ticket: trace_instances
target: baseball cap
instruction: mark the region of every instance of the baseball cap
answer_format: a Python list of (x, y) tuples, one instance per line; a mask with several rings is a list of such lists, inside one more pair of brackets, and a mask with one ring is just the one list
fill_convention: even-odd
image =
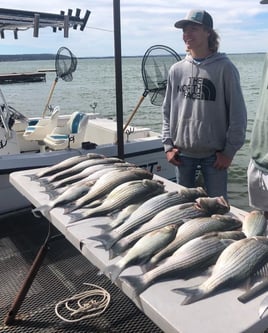
[(185, 18), (176, 22), (175, 25), (176, 28), (182, 28), (184, 27), (186, 23), (193, 23), (205, 25), (206, 27), (213, 28), (213, 20), (210, 14), (204, 10), (191, 10), (186, 16)]

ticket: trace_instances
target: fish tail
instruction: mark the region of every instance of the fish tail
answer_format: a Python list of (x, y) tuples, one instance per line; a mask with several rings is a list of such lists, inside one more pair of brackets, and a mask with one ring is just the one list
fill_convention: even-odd
[(39, 177), (35, 174), (31, 174), (29, 175), (25, 175), (25, 176), (30, 178), (31, 181), (35, 181), (39, 179)]
[(184, 295), (186, 296), (184, 300), (182, 301), (181, 305), (186, 305), (191, 304), (200, 300), (205, 297), (205, 293), (201, 290), (198, 288), (175, 288), (177, 289), (172, 289), (173, 292)]
[(47, 191), (43, 191), (47, 194), (48, 194), (50, 200), (53, 199), (55, 199), (59, 194), (56, 189), (48, 189)]
[(49, 205), (43, 205), (38, 207), (37, 207), (33, 209), (32, 208), (32, 212), (34, 216), (39, 218), (41, 216), (38, 213), (44, 214), (48, 212), (51, 208)]
[(145, 273), (155, 268), (157, 266), (152, 263), (150, 262), (152, 261), (149, 261), (144, 264), (140, 265), (140, 267), (143, 273)]
[(105, 233), (100, 235), (89, 237), (90, 239), (100, 241), (103, 245), (105, 249), (105, 250), (109, 250), (112, 247), (116, 240), (111, 234), (107, 234)]
[(49, 184), (49, 180), (45, 178), (39, 179), (40, 178), (35, 179), (38, 180), (40, 184), (40, 185), (45, 186), (47, 186)]
[(127, 282), (133, 289), (133, 297), (136, 297), (140, 295), (143, 291), (149, 287), (149, 285), (147, 285), (143, 275), (135, 275), (131, 276), (124, 276), (120, 277), (120, 279)]
[(76, 203), (69, 203), (67, 207), (64, 208), (64, 214), (68, 214), (72, 212), (77, 209), (78, 209), (76, 205), (74, 204)]
[(70, 214), (71, 219), (69, 223), (73, 223), (78, 221), (84, 218), (82, 214), (80, 213), (72, 213), (74, 214)]
[(107, 224), (97, 224), (93, 226), (96, 227), (106, 232), (110, 231), (111, 229), (109, 225)]
[(121, 254), (128, 248), (128, 242), (123, 238), (119, 241), (117, 242), (113, 244), (113, 245), (109, 250), (109, 259), (112, 259)]
[(109, 266), (105, 269), (105, 273), (109, 276), (112, 282), (114, 283), (115, 281), (118, 277), (119, 276), (123, 269), (123, 267), (114, 264)]

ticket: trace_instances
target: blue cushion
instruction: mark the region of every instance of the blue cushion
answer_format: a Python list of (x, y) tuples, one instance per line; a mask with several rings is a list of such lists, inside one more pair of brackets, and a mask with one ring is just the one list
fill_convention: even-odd
[(72, 122), (71, 127), (71, 133), (76, 133), (74, 134), (78, 133), (79, 125), (81, 121), (84, 116), (84, 113), (80, 113), (76, 114)]
[(57, 140), (62, 139), (68, 139), (68, 135), (62, 134), (63, 135), (59, 134), (54, 134), (56, 135), (50, 135), (50, 138)]

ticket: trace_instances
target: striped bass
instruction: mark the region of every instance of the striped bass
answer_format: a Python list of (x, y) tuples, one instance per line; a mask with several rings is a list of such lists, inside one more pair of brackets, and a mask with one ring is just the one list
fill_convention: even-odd
[(138, 240), (132, 248), (127, 252), (125, 256), (120, 259), (116, 264), (106, 267), (104, 271), (105, 275), (110, 275), (111, 281), (114, 282), (115, 280), (123, 270), (132, 265), (138, 265), (146, 263), (154, 253), (161, 249), (169, 243), (175, 237), (178, 225), (169, 225), (159, 229), (155, 230), (147, 234)]
[(155, 230), (169, 224), (179, 223), (181, 225), (186, 221), (194, 218), (201, 217), (209, 216), (213, 214), (219, 213), (224, 213), (228, 212), (230, 208), (228, 204), (223, 197), (210, 198), (209, 197), (205, 198), (197, 198), (194, 203), (187, 203), (179, 205), (172, 206), (166, 209), (155, 215), (151, 220), (144, 224), (134, 232), (122, 238), (116, 243), (112, 247), (110, 250), (110, 258), (120, 254), (130, 247), (137, 240), (148, 232)]
[(96, 159), (105, 158), (105, 156), (100, 154), (90, 153), (89, 154), (81, 155), (68, 158), (58, 163), (39, 171), (35, 176), (38, 178), (49, 176), (63, 170), (73, 166), (83, 161), (90, 159)]
[(100, 158), (88, 159), (81, 162), (71, 167), (52, 175), (42, 179), (43, 180), (39, 179), (41, 184), (46, 183), (57, 181), (70, 176), (78, 173), (84, 169), (90, 166), (103, 164), (110, 163), (118, 163), (123, 161), (119, 159), (114, 157), (110, 157), (108, 158)]
[(214, 214), (214, 215), (207, 217), (196, 218), (188, 221), (180, 227), (174, 240), (164, 249), (156, 254), (151, 260), (151, 265), (156, 265), (160, 261), (165, 258), (171, 255), (180, 247), (187, 242), (192, 239), (203, 235), (210, 232), (223, 231), (228, 231), (240, 229), (242, 225), (242, 222), (236, 218), (229, 215)]
[(139, 226), (147, 222), (151, 219), (158, 213), (169, 207), (177, 205), (188, 202), (193, 202), (197, 198), (201, 196), (207, 196), (206, 192), (200, 187), (198, 188), (184, 188), (178, 191), (169, 192), (163, 193), (150, 199), (146, 201), (120, 226), (109, 233), (102, 234), (91, 238), (102, 242), (106, 250), (110, 249), (114, 243), (130, 232), (135, 229)]
[(36, 212), (41, 212), (45, 215), (46, 214), (52, 209), (56, 207), (65, 205), (65, 204), (75, 200), (84, 195), (89, 191), (92, 185), (92, 181), (88, 181), (81, 185), (77, 186), (73, 186), (65, 191), (57, 197), (52, 201), (51, 200), (48, 204), (37, 207), (36, 208), (32, 210), (34, 216)]
[(88, 209), (81, 213), (71, 213), (71, 219), (70, 223), (83, 219), (96, 216), (104, 216), (124, 208), (128, 205), (133, 204), (139, 202), (143, 200), (147, 200), (152, 197), (156, 195), (164, 192), (164, 185), (161, 181), (146, 179), (141, 180), (137, 180), (126, 182), (118, 186), (111, 191), (103, 201), (100, 205), (94, 208)]
[(77, 200), (70, 206), (66, 208), (65, 213), (69, 213), (94, 201), (106, 195), (119, 185), (133, 180), (149, 179), (153, 179), (153, 174), (145, 169), (136, 167), (129, 167), (131, 168), (113, 170), (111, 171), (108, 170), (105, 174), (100, 177), (92, 187), (90, 191), (85, 195)]
[[(202, 299), (209, 297), (213, 293), (227, 288), (234, 288), (256, 275), (260, 272), (261, 277), (262, 268), (268, 263), (268, 238), (261, 236), (257, 236), (255, 237), (247, 238), (239, 240), (230, 245), (222, 252), (217, 260), (210, 277), (197, 287), (191, 288), (179, 288), (172, 291), (176, 292), (186, 294), (186, 297), (182, 303), (182, 305), (190, 304)], [(267, 270), (262, 273), (267, 274)]]
[(126, 163), (128, 162), (124, 162), (122, 163), (110, 163), (93, 165), (88, 167), (84, 169), (80, 172), (60, 180), (55, 182), (51, 183), (48, 184), (49, 188), (55, 189), (67, 186), (89, 177), (88, 179), (96, 180), (101, 176), (107, 172), (106, 170), (110, 171), (122, 168), (126, 168), (131, 166), (134, 167), (134, 164)]
[(245, 217), (242, 228), (242, 231), (245, 233), (246, 237), (261, 236), (265, 236), (267, 232), (267, 221), (264, 215), (261, 211), (254, 210), (254, 211), (249, 212)]
[(146, 272), (145, 274), (133, 276), (122, 276), (121, 279), (127, 281), (134, 289), (135, 296), (137, 296), (153, 284), (168, 279), (183, 279), (188, 278), (203, 271), (215, 263), (221, 252), (234, 241), (233, 239), (241, 238), (245, 237), (243, 233), (235, 231), (236, 232), (228, 233), (227, 239), (224, 232), (213, 232), (193, 239), (189, 241), (182, 246), (163, 262), (155, 268)]

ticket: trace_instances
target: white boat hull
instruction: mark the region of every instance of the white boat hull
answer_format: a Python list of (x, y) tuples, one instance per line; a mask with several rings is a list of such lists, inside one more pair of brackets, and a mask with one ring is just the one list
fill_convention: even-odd
[[(77, 148), (71, 148), (56, 150), (45, 150), (43, 153), (43, 141), (37, 140), (25, 140), (23, 135), (27, 129), (21, 131), (17, 131), (10, 142), (10, 147), (14, 148), (13, 153), (9, 151), (8, 143), (5, 148), (7, 152), (6, 154), (2, 148), (0, 156), (0, 214), (9, 212), (23, 208), (31, 204), (9, 183), (9, 175), (13, 172), (22, 170), (46, 167), (57, 163), (72, 156), (93, 152), (102, 154), (106, 156), (118, 156), (118, 145), (114, 142), (116, 139), (116, 124), (113, 120), (97, 118), (94, 123), (97, 127), (91, 128), (90, 135), (85, 134), (83, 142), (98, 142), (97, 144), (93, 144), (91, 149), (82, 149), (81, 146)], [(153, 173), (170, 180), (175, 180), (175, 171), (173, 166), (167, 162), (159, 134), (146, 129), (134, 129), (125, 137), (124, 150), (124, 160), (145, 168)], [(14, 144), (17, 140), (18, 145)], [(92, 137), (93, 133), (96, 138)]]

